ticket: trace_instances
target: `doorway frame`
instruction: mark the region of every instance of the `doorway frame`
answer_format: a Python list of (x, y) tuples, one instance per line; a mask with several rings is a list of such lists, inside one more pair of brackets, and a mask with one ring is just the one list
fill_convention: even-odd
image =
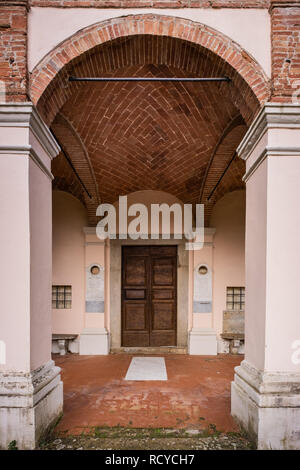
[[(140, 348), (141, 346), (124, 346), (124, 332), (126, 332), (125, 323), (125, 315), (124, 310), (126, 301), (124, 296), (126, 288), (124, 288), (124, 278), (125, 262), (126, 256), (124, 252), (124, 248), (134, 249), (139, 248), (150, 249), (147, 254), (140, 256), (148, 256), (149, 260), (149, 264), (146, 270), (146, 287), (141, 290), (146, 290), (147, 306), (147, 323), (149, 338), (149, 343), (151, 343), (151, 336), (153, 325), (153, 290), (158, 289), (153, 287), (152, 283), (153, 277), (153, 267), (152, 260), (156, 258), (170, 258), (175, 260), (175, 270), (173, 266), (173, 274), (175, 272), (173, 286), (175, 289), (175, 294), (173, 298), (173, 303), (175, 299), (175, 311), (172, 317), (172, 324), (174, 322), (174, 326), (173, 330), (175, 338), (173, 344), (166, 344), (161, 346), (176, 348), (177, 346), (177, 290), (178, 288), (177, 281), (178, 246), (173, 244), (174, 245), (139, 245), (138, 247), (135, 245), (124, 246), (120, 247), (122, 251), (121, 278), (121, 348), (129, 347)], [(154, 246), (159, 249), (172, 247), (176, 254), (170, 255), (171, 254), (152, 255), (151, 250)], [(148, 347), (153, 348), (157, 348), (160, 346), (149, 344)], [(135, 302), (140, 299), (134, 299)], [(147, 347), (147, 346), (142, 346), (142, 348)], [(166, 289), (170, 290), (170, 287)]]
[(186, 240), (184, 238), (180, 240), (165, 240), (161, 239), (155, 240), (151, 239), (147, 240), (138, 240), (124, 239), (110, 240), (110, 300), (109, 298), (110, 312), (109, 328), (110, 332), (110, 350), (119, 350), (123, 349), (121, 345), (121, 295), (122, 283), (121, 279), (122, 273), (122, 246), (129, 245), (129, 246), (156, 245), (173, 245), (177, 246), (177, 344), (176, 348), (186, 348), (188, 345), (188, 327), (189, 305), (189, 251), (185, 249)]

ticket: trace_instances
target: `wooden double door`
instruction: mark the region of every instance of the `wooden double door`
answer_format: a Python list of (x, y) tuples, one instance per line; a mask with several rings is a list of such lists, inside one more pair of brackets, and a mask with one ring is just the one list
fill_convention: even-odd
[(175, 346), (177, 339), (176, 329), (177, 311), (177, 246), (127, 246), (122, 248), (122, 347), (142, 347)]

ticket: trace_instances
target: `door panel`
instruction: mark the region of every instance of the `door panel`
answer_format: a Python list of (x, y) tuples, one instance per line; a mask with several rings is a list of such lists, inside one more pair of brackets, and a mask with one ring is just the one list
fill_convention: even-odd
[(156, 257), (152, 259), (152, 287), (167, 286), (173, 286), (174, 282), (174, 266), (172, 262), (174, 258), (156, 258)]
[(121, 345), (128, 347), (146, 347), (150, 345), (149, 330), (150, 313), (149, 304), (149, 282), (150, 260), (148, 247), (123, 247), (122, 258), (122, 337)]
[(152, 300), (169, 300), (174, 298), (174, 291), (170, 290), (163, 289), (161, 290), (152, 290)]
[(152, 297), (151, 314), (150, 337), (150, 344), (154, 346), (167, 346), (176, 345), (176, 328), (177, 284), (176, 280), (177, 268), (177, 247), (155, 247), (151, 252), (151, 266), (152, 270), (151, 289)]
[(126, 286), (132, 285), (135, 286), (146, 286), (147, 281), (146, 266), (146, 259), (143, 257), (134, 256), (130, 256), (126, 258), (125, 277), (124, 282)]
[(145, 330), (147, 325), (146, 326), (146, 321), (147, 313), (146, 315), (147, 304), (145, 303), (129, 302), (125, 302), (124, 304), (125, 330)]
[(169, 303), (157, 303), (153, 302), (152, 307), (153, 316), (152, 325), (152, 330), (172, 330), (174, 327), (173, 319), (174, 317), (174, 312), (173, 305)]
[(139, 247), (123, 247), (122, 256), (122, 346), (132, 347), (151, 346), (171, 346), (176, 345), (177, 289), (177, 246), (141, 246)]
[(126, 300), (143, 299), (147, 298), (146, 297), (146, 290), (144, 289), (136, 290), (138, 289), (126, 289)]

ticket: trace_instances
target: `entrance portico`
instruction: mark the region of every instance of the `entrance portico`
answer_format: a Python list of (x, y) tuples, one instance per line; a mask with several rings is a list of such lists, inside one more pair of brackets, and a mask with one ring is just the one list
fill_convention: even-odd
[[(224, 329), (225, 320), (236, 328), (243, 321), (245, 304), (245, 359), (236, 370), (231, 397), (232, 415), (250, 434), (260, 449), (300, 449), (299, 390), (300, 386), (298, 301), (300, 252), (299, 248), (300, 108), (297, 98), (299, 39), (290, 28), (298, 28), (299, 7), (292, 2), (271, 2), (271, 9), (256, 13), (259, 35), (272, 24), (272, 33), (264, 54), (259, 54), (256, 42), (250, 52), (245, 47), (250, 41), (242, 27), (230, 38), (213, 10), (204, 25), (189, 12), (159, 15), (156, 11), (134, 12), (126, 16), (108, 12), (95, 23), (83, 13), (85, 24), (71, 20), (59, 43), (44, 41), (39, 52), (30, 46), (30, 71), (27, 58), (27, 31), (32, 45), (36, 18), (42, 8), (27, 11), (27, 2), (0, 2), (7, 21), (0, 37), (3, 45), (7, 44), (7, 26), (21, 50), (8, 49), (0, 76), (5, 86), (0, 107), (1, 154), (0, 158), (1, 264), (2, 307), (0, 337), (0, 445), (5, 448), (15, 439), (19, 448), (34, 448), (39, 438), (62, 414), (62, 386), (59, 369), (51, 359), (51, 333), (77, 336), (71, 347), (81, 354), (107, 355), (122, 346), (122, 296), (129, 285), (122, 283), (122, 248), (131, 245), (155, 246), (152, 240), (126, 243), (122, 240), (99, 241), (95, 234), (97, 206), (102, 202), (114, 204), (120, 195), (140, 195), (151, 204), (158, 192), (163, 201), (205, 205), (205, 237), (203, 250), (188, 252), (181, 241), (157, 241), (157, 246), (175, 246), (177, 270), (172, 279), (172, 289), (177, 291), (177, 303), (160, 320), (170, 334), (176, 335), (176, 346), (187, 350), (191, 355), (216, 354), (228, 346)], [(81, 84), (68, 82), (69, 76), (201, 76), (229, 76), (230, 82), (199, 85), (191, 84)], [(272, 49), (272, 79), (268, 78), (269, 64), (263, 62)], [(53, 250), (52, 245), (51, 184), (53, 178)], [(287, 49), (282, 52), (278, 34), (286, 37)], [(244, 204), (246, 182), (246, 239), (244, 243)], [(244, 251), (246, 260), (246, 305), (244, 301)], [(61, 14), (52, 10), (49, 21)], [(156, 289), (151, 282), (148, 294)], [(140, 325), (135, 312), (134, 325)], [(74, 14), (66, 8), (63, 15)], [(247, 9), (238, 16), (240, 22)]]

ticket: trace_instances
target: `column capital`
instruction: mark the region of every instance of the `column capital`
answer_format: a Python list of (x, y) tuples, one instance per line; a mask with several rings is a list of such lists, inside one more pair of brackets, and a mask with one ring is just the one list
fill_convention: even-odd
[(289, 103), (266, 103), (261, 109), (251, 125), (237, 149), (237, 153), (239, 157), (246, 161), (246, 173), (243, 181), (247, 181), (254, 172), (267, 157), (278, 156), (300, 156), (300, 105)]
[[(267, 130), (272, 129), (300, 129), (300, 105), (296, 104), (266, 103), (261, 109), (251, 125), (237, 149), (237, 155), (246, 161)], [(300, 145), (298, 149), (300, 153)]]
[[(50, 159), (52, 159), (59, 153), (60, 148), (53, 135), (40, 116), (32, 102), (18, 103), (0, 103), (0, 133), (1, 129), (5, 134), (8, 127), (13, 128), (17, 131), (24, 128), (28, 129), (28, 134), (22, 133), (23, 138), (23, 142), (14, 138), (14, 141), (20, 141), (19, 145), (17, 144), (11, 145), (8, 143), (0, 146), (0, 152), (12, 152), (16, 153), (20, 150), (29, 150), (26, 146), (30, 146), (29, 137), (29, 133), (31, 132), (42, 147)], [(8, 141), (3, 139), (2, 142)]]

